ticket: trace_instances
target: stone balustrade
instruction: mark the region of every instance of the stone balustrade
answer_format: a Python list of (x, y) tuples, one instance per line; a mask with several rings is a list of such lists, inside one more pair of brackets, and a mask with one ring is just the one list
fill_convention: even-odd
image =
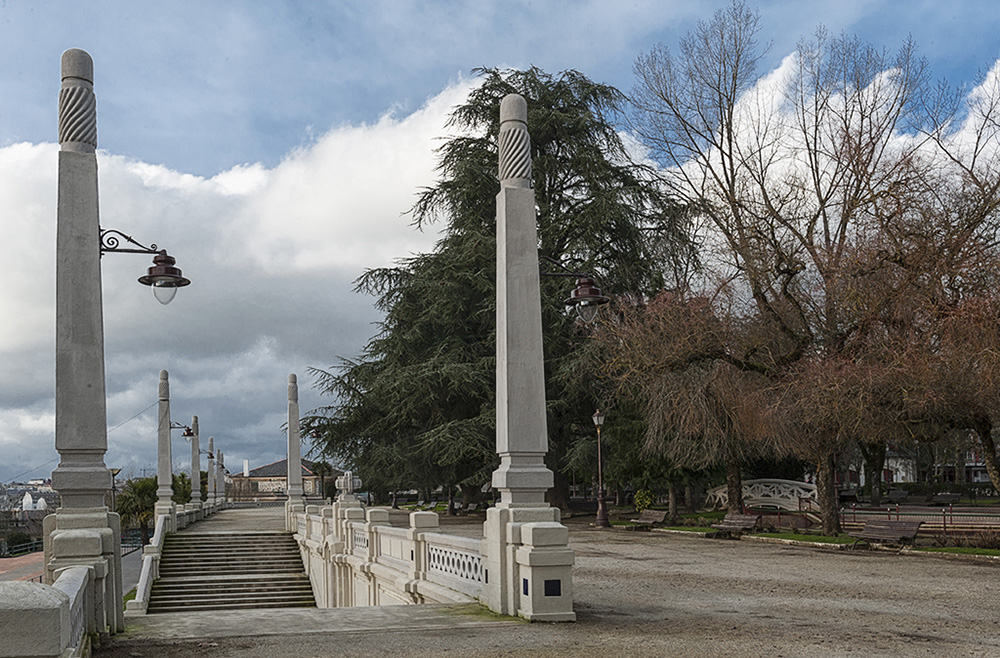
[[(758, 505), (776, 507), (793, 511), (801, 509), (800, 501), (808, 499), (818, 507), (817, 489), (815, 484), (797, 481), (777, 479), (755, 479), (742, 481), (742, 493), (745, 505), (754, 506)], [(705, 507), (712, 508), (721, 508), (726, 506), (728, 502), (728, 492), (727, 485), (722, 485), (708, 490)]]
[(0, 582), (0, 629), (12, 629), (16, 632), (4, 633), (0, 648), (0, 657), (35, 656), (42, 658), (75, 658), (90, 655), (90, 635), (97, 632), (94, 611), (94, 569), (86, 566), (71, 566), (60, 570), (52, 586), (31, 582), (20, 581)]
[(307, 506), (304, 512), (292, 514), (290, 519), (319, 607), (339, 607), (404, 604), (469, 602), (478, 600), (483, 584), (481, 540), (439, 534), (437, 514), (430, 512), (412, 512), (407, 527), (389, 526), (389, 510), (377, 508), (365, 510), (355, 503), (338, 502), (328, 506)]

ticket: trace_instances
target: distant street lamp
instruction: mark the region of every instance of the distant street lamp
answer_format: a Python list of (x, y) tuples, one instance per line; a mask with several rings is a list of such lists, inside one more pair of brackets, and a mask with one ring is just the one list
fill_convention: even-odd
[(116, 479), (117, 475), (121, 472), (121, 468), (114, 468), (110, 469), (112, 476), (112, 511), (116, 513), (116, 492), (117, 494)]
[[(579, 317), (584, 323), (589, 324), (595, 320), (599, 307), (608, 303), (611, 299), (602, 294), (601, 290), (597, 286), (594, 278), (590, 273), (574, 272), (555, 259), (545, 256), (540, 256), (541, 265), (540, 272), (541, 276), (556, 277), (572, 277), (577, 279), (575, 288), (564, 302), (566, 306), (574, 307)], [(560, 271), (552, 271), (549, 266), (556, 266)]]
[(181, 435), (186, 439), (184, 440), (190, 441), (190, 438), (194, 436), (194, 433), (192, 428), (177, 421), (170, 421), (170, 430), (183, 429), (184, 431)]
[(598, 466), (598, 501), (597, 515), (595, 521), (595, 527), (611, 527), (607, 517), (606, 505), (603, 482), (603, 474), (601, 436), (601, 431), (605, 418), (605, 414), (598, 410), (592, 418), (596, 428), (597, 434)]

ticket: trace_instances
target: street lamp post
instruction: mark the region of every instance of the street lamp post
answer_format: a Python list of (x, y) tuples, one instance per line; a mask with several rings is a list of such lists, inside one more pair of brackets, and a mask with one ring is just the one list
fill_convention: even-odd
[(607, 515), (606, 504), (603, 481), (602, 447), (601, 440), (601, 431), (605, 418), (605, 414), (598, 410), (592, 417), (597, 433), (598, 482), (597, 511), (595, 522), (595, 526), (605, 528), (610, 526)]
[(116, 493), (117, 495), (116, 479), (117, 475), (121, 472), (121, 468), (111, 468), (112, 480), (112, 511), (116, 512), (117, 509), (116, 504)]
[[(45, 583), (53, 583), (60, 569), (72, 566), (91, 566), (94, 579), (88, 594), (90, 617), (85, 624), (102, 638), (124, 629), (120, 548), (120, 517), (106, 508), (106, 493), (117, 488), (104, 460), (107, 449), (107, 418), (100, 260), (103, 253), (117, 251), (133, 252), (139, 249), (119, 249), (119, 234), (146, 253), (152, 250), (113, 230), (101, 230), (99, 216), (97, 162), (97, 118), (93, 60), (87, 52), (72, 48), (62, 54), (58, 134), (59, 139), (56, 256), (55, 443), (61, 461), (52, 474), (52, 487), (60, 493), (61, 507), (44, 521), (46, 548)], [(171, 262), (155, 262), (142, 283), (157, 287), (177, 289), (190, 283)], [(156, 250), (157, 258), (169, 258), (165, 251)]]
[[(579, 318), (586, 324), (592, 323), (596, 318), (600, 306), (607, 304), (611, 299), (604, 295), (598, 287), (592, 274), (584, 272), (574, 272), (555, 259), (545, 256), (540, 256), (540, 275), (548, 277), (569, 277), (577, 279), (575, 288), (564, 302), (566, 306), (575, 308)], [(559, 271), (553, 271), (551, 267), (556, 267)]]

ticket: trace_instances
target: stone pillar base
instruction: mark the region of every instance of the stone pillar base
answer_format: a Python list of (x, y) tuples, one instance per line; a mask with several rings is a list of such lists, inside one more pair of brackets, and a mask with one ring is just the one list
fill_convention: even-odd
[(46, 584), (52, 585), (61, 569), (72, 566), (84, 566), (91, 569), (94, 577), (91, 603), (88, 607), (88, 632), (97, 633), (104, 641), (112, 634), (124, 631), (124, 621), (121, 558), (121, 527), (119, 515), (102, 508), (60, 509), (43, 520), (45, 572), (43, 577)]
[[(487, 509), (487, 519), (484, 525), (484, 585), (480, 601), (496, 613), (534, 620), (561, 621), (573, 621), (571, 571), (574, 553), (568, 547), (568, 530), (560, 524), (560, 509), (551, 507), (509, 507), (500, 506)], [(549, 596), (545, 596), (547, 581), (559, 581), (559, 596), (553, 596), (556, 584), (548, 583)], [(527, 594), (523, 593), (525, 580), (528, 585)], [(547, 565), (543, 564), (547, 559), (553, 563)]]

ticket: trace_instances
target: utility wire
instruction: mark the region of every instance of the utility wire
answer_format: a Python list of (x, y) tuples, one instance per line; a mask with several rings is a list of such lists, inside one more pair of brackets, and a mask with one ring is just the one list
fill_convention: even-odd
[(23, 472), (9, 479), (11, 483), (15, 481), (19, 478), (32, 472), (49, 465), (59, 460), (59, 457), (57, 457), (39, 466), (33, 468)]
[[(107, 430), (108, 434), (137, 418), (157, 404), (158, 404), (158, 400), (123, 422), (112, 428)], [(61, 457), (57, 457), (39, 466), (30, 469), (12, 477), (9, 481), (14, 482), (19, 478), (58, 461)]]
[(119, 428), (138, 417), (150, 409), (154, 406), (157, 405), (159, 401), (156, 401), (144, 409), (128, 419), (113, 428), (106, 430), (108, 434)]

